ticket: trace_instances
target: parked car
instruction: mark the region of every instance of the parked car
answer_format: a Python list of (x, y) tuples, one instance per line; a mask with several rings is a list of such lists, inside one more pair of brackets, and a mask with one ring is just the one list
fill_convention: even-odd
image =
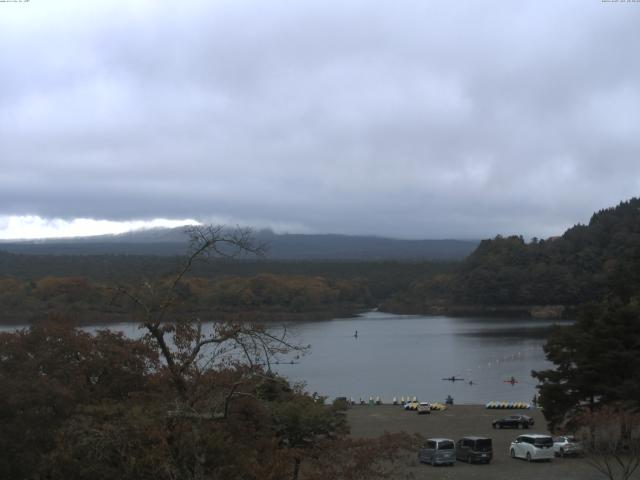
[(564, 457), (566, 455), (577, 455), (581, 454), (583, 450), (581, 442), (572, 436), (561, 436), (553, 438), (553, 449), (556, 456)]
[(457, 460), (461, 460), (470, 463), (478, 463), (482, 462), (486, 463), (490, 463), (492, 459), (492, 440), (486, 437), (472, 436), (466, 436), (456, 442), (456, 456)]
[(528, 416), (524, 415), (511, 415), (493, 421), (492, 424), (494, 429), (509, 428), (528, 428), (534, 425), (534, 419)]
[(431, 404), (428, 402), (420, 402), (417, 407), (417, 413), (420, 414), (430, 414), (431, 412)]
[(404, 409), (407, 410), (417, 410), (419, 403), (416, 401), (411, 401), (404, 404)]
[(553, 438), (547, 435), (535, 434), (528, 434), (526, 435), (521, 435), (511, 442), (510, 449), (510, 454), (511, 458), (522, 458), (528, 461), (541, 460), (552, 460), (554, 456), (553, 443)]
[(429, 438), (426, 442), (423, 448), (418, 451), (418, 458), (421, 463), (429, 463), (432, 465), (444, 464), (453, 465), (456, 460), (456, 450), (454, 440), (443, 438)]

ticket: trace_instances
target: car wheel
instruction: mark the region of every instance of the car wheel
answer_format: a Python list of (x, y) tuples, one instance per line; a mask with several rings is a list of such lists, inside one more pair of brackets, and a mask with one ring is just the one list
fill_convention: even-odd
[(501, 429), (502, 428), (502, 424), (498, 423), (496, 426), (497, 429)]
[(530, 462), (532, 461), (531, 456), (531, 455), (528, 451), (526, 454), (526, 459), (529, 463)]
[(522, 429), (523, 428), (523, 424), (519, 423), (518, 423), (517, 427), (518, 429)]
[(511, 458), (515, 458), (515, 451), (516, 450), (512, 449), (511, 448), (510, 453)]

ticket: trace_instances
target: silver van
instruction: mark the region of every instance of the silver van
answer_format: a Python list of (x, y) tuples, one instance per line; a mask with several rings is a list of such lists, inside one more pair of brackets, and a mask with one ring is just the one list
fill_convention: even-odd
[(456, 452), (455, 443), (453, 440), (444, 438), (429, 438), (426, 442), (423, 448), (418, 451), (418, 458), (421, 463), (429, 463), (432, 465), (444, 464), (453, 465), (456, 461)]

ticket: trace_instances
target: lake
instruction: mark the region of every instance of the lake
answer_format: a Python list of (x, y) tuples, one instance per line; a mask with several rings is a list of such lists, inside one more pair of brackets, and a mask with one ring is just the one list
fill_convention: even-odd
[[(492, 400), (517, 401), (530, 401), (536, 392), (535, 383), (530, 371), (551, 368), (551, 364), (545, 360), (542, 346), (553, 323), (568, 325), (572, 322), (506, 318), (471, 318), (436, 316), (400, 315), (371, 311), (352, 318), (341, 318), (325, 321), (286, 323), (287, 328), (300, 345), (311, 344), (311, 350), (292, 364), (285, 363), (293, 358), (287, 358), (272, 368), (293, 381), (306, 381), (308, 392), (317, 392), (332, 398), (339, 396), (368, 399), (378, 397), (389, 403), (393, 397), (415, 397), (428, 401), (444, 401), (447, 395), (451, 395), (457, 403), (485, 403)], [(135, 324), (120, 323), (109, 325), (111, 329), (124, 331), (128, 336), (137, 337), (142, 333)], [(452, 382), (441, 379), (453, 376), (465, 379)], [(514, 384), (504, 382), (512, 377), (518, 381)], [(96, 326), (87, 329), (105, 328)]]
[[(428, 401), (444, 401), (447, 395), (451, 395), (457, 403), (485, 403), (491, 400), (530, 401), (536, 392), (536, 382), (531, 376), (531, 371), (549, 368), (553, 365), (546, 361), (542, 347), (553, 323), (568, 325), (567, 321), (556, 322), (533, 319), (483, 318), (466, 318), (434, 316), (400, 315), (377, 312), (368, 312), (357, 317), (299, 324), (291, 327), (299, 342), (311, 344), (311, 352), (294, 365), (276, 365), (277, 371), (294, 381), (305, 380), (309, 391), (332, 397), (343, 396), (367, 399), (379, 396), (387, 403), (394, 397), (409, 396)], [(450, 382), (441, 379), (452, 376), (461, 377), (464, 381)], [(512, 377), (518, 381), (513, 385), (504, 381)], [(358, 337), (353, 336), (357, 329)]]

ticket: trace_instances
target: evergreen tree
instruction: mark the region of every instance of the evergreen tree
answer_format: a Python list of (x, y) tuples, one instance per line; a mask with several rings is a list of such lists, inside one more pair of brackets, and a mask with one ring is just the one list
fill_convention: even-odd
[(539, 389), (544, 413), (552, 429), (579, 413), (584, 406), (618, 405), (631, 410), (640, 409), (640, 313), (640, 299), (636, 297), (625, 305), (616, 300), (583, 308), (579, 319), (573, 326), (557, 327), (544, 347), (547, 359), (555, 365), (554, 369), (532, 373), (541, 383)]

